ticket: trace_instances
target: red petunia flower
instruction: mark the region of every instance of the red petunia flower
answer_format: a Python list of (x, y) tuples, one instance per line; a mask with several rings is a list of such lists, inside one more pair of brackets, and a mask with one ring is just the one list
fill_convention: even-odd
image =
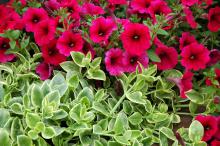
[(122, 74), (123, 72), (123, 65), (122, 61), (123, 55), (123, 51), (121, 49), (117, 48), (113, 48), (109, 50), (108, 50), (105, 55), (105, 63), (107, 71), (111, 74), (109, 75), (115, 75), (117, 76)]
[(184, 12), (186, 16), (185, 16), (187, 21), (191, 28), (195, 29), (196, 27), (197, 29), (197, 23), (195, 22), (193, 14), (189, 7), (184, 6), (183, 8), (183, 12)]
[(100, 15), (105, 13), (105, 12), (102, 7), (94, 5), (95, 4), (89, 3), (85, 3), (82, 7), (82, 13), (85, 15), (89, 15), (87, 14), (94, 15)]
[(57, 66), (58, 65), (66, 60), (66, 56), (63, 55), (59, 53), (59, 51), (56, 46), (57, 42), (57, 40), (55, 39), (51, 41), (50, 40), (49, 44), (48, 44), (44, 46), (43, 45), (41, 49), (42, 51), (42, 55), (44, 59), (44, 62), (50, 64)]
[(113, 31), (117, 29), (117, 26), (114, 21), (110, 18), (109, 18), (100, 17), (92, 21), (92, 25), (91, 25), (89, 30), (90, 32), (90, 37), (93, 42), (97, 43), (101, 43), (105, 42), (104, 43), (108, 41), (108, 39), (111, 35)]
[(212, 5), (213, 1), (214, 0), (199, 0), (199, 4), (203, 4), (201, 3), (204, 2), (209, 6), (210, 5)]
[(71, 51), (80, 51), (82, 49), (83, 45), (83, 40), (80, 34), (78, 33), (73, 33), (69, 31), (67, 31), (63, 33), (59, 38), (57, 44), (57, 48), (58, 48), (60, 53), (66, 56), (69, 56)]
[(52, 66), (51, 66), (48, 64), (44, 62), (40, 63), (36, 68), (36, 73), (39, 75), (41, 80), (45, 80), (49, 78), (51, 75), (53, 69)]
[(123, 5), (127, 4), (126, 0), (108, 0), (109, 4), (114, 5)]
[(28, 8), (26, 12), (23, 15), (23, 19), (24, 23), (26, 26), (26, 31), (30, 32), (34, 32), (36, 27), (38, 26), (39, 22), (43, 21), (44, 20), (48, 19), (48, 15), (46, 11), (42, 8)]
[(211, 146), (220, 146), (220, 140), (215, 139), (214, 141), (213, 139), (210, 145)]
[(70, 13), (71, 18), (74, 19), (79, 17), (79, 13), (81, 12), (81, 9), (77, 1), (75, 0), (67, 0), (65, 1), (66, 0), (62, 1), (61, 6), (62, 7), (67, 9), (68, 13)]
[(191, 6), (199, 2), (197, 1), (199, 0), (181, 0), (181, 3), (186, 6)]
[(209, 11), (208, 18), (209, 22), (208, 25), (208, 29), (213, 32), (217, 32), (220, 28), (220, 7), (218, 6), (214, 7), (216, 8), (211, 8)]
[(138, 11), (140, 13), (149, 13), (149, 8), (151, 4), (151, 2), (154, 0), (132, 0), (131, 2), (131, 6), (133, 10)]
[[(218, 129), (214, 136), (215, 138), (220, 140), (220, 115), (219, 117), (218, 115), (217, 119), (217, 123)], [(219, 140), (219, 145), (220, 143), (220, 142)], [(220, 77), (220, 76), (219, 75), (219, 77)]]
[(49, 0), (44, 3), (47, 9), (54, 10), (56, 10), (60, 8), (61, 6), (61, 4), (56, 0)]
[(156, 21), (156, 16), (154, 15), (160, 15), (162, 14), (166, 16), (172, 12), (172, 11), (167, 4), (167, 2), (163, 0), (153, 0), (149, 8), (150, 16), (154, 19), (152, 20)]
[(210, 51), (210, 60), (208, 64), (208, 66), (211, 66), (219, 62), (220, 62), (220, 51), (216, 49), (214, 49)]
[(142, 55), (148, 48), (149, 50), (150, 44), (150, 33), (148, 27), (142, 24), (136, 23), (130, 23), (126, 25), (125, 24), (125, 29), (123, 33), (121, 34), (121, 38), (123, 45), (124, 49), (129, 53), (133, 55)]
[(85, 55), (90, 52), (92, 56), (92, 58), (94, 58), (96, 54), (95, 50), (94, 49), (91, 44), (86, 41), (84, 41), (83, 47), (81, 51), (81, 52), (85, 54)]
[(202, 139), (202, 141), (208, 141), (214, 136), (218, 129), (217, 125), (217, 121), (215, 117), (213, 116), (207, 116), (199, 115), (195, 117), (195, 120), (199, 121), (203, 126), (204, 128), (204, 135)]
[(185, 47), (193, 43), (197, 43), (197, 41), (193, 35), (192, 35), (188, 32), (184, 32), (183, 31), (182, 36), (179, 41), (180, 45), (179, 48), (180, 46), (180, 50), (181, 50)]
[(192, 81), (193, 77), (193, 73), (189, 71), (187, 71), (183, 74), (182, 78), (168, 78), (168, 80), (176, 84), (179, 89), (180, 93), (180, 97), (183, 98), (187, 98), (186, 94), (185, 96), (185, 92), (186, 92), (192, 89), (193, 85)]
[(127, 52), (126, 51), (123, 55), (123, 59), (124, 69), (126, 72), (134, 72), (138, 66), (138, 68), (141, 73), (141, 69), (139, 65), (140, 63), (145, 69), (148, 65), (149, 61), (148, 55), (147, 57), (146, 53), (144, 53), (140, 55), (131, 54)]
[(4, 63), (10, 61), (12, 61), (15, 57), (15, 55), (11, 54), (6, 54), (7, 49), (11, 48), (10, 47), (9, 43), (9, 39), (0, 37), (0, 63)]
[(55, 38), (56, 27), (56, 23), (55, 20), (52, 20), (49, 19), (42, 21), (39, 23), (38, 24), (36, 28), (35, 27), (34, 36), (35, 40), (38, 45), (41, 46), (48, 44), (48, 42), (49, 42)]
[(154, 62), (154, 64), (156, 64), (159, 70), (166, 70), (174, 68), (177, 65), (178, 61), (178, 54), (175, 48), (171, 47), (168, 47), (164, 45), (160, 45), (160, 46), (156, 48), (156, 54), (157, 54), (161, 61), (159, 62)]
[(181, 64), (187, 69), (192, 69), (197, 71), (197, 70), (206, 68), (206, 64), (208, 63), (210, 59), (209, 54), (209, 50), (202, 45), (197, 43), (193, 43), (183, 48), (181, 53), (182, 61), (181, 59)]

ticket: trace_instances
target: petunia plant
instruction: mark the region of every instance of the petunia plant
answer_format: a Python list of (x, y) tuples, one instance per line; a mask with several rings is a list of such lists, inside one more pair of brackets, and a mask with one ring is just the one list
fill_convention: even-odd
[(0, 2), (0, 146), (158, 146), (220, 146), (220, 39), (220, 4), (218, 0), (61, 0), (9, 0)]

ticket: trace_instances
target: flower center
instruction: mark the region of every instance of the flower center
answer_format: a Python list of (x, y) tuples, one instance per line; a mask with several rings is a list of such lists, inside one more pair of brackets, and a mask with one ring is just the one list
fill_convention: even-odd
[(116, 62), (116, 58), (112, 57), (111, 59), (111, 63), (113, 66)]
[(139, 57), (133, 56), (135, 57), (130, 58), (130, 62), (131, 64), (135, 64), (137, 62), (138, 58)]
[(190, 58), (191, 60), (195, 60), (196, 56), (195, 58), (195, 55), (191, 55)]
[(40, 22), (39, 21), (39, 20), (38, 16), (34, 16), (33, 18), (33, 22), (36, 23)]
[(48, 54), (50, 56), (52, 56), (56, 54), (56, 51), (52, 49), (49, 49)]
[(101, 29), (98, 34), (100, 36), (104, 36), (105, 34)]
[(138, 35), (134, 35), (133, 38), (135, 40), (139, 40), (140, 36)]
[(5, 43), (3, 43), (2, 46), (3, 49), (7, 49), (7, 44)]
[(205, 131), (206, 130), (210, 130), (211, 128), (208, 126), (204, 126)]
[(70, 44), (69, 42), (69, 47), (74, 47), (75, 45), (72, 41)]

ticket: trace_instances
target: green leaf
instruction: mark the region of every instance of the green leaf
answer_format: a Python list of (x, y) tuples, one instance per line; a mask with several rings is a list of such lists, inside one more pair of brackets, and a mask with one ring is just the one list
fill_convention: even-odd
[(162, 29), (158, 29), (157, 32), (157, 34), (162, 35), (168, 36), (170, 34), (168, 32)]
[(68, 114), (65, 110), (61, 109), (58, 110), (54, 112), (53, 111), (53, 115), (52, 119), (57, 120), (66, 118), (68, 115)]
[(175, 141), (176, 140), (176, 136), (175, 138), (173, 131), (170, 129), (166, 127), (162, 127), (160, 130), (160, 132), (164, 134), (166, 137)]
[(91, 64), (90, 62), (90, 67), (95, 69), (99, 67), (102, 59), (101, 57), (99, 57), (95, 58), (92, 62)]
[(44, 131), (45, 129), (45, 124), (43, 122), (39, 122), (35, 125), (34, 130), (39, 133), (40, 132)]
[(74, 72), (78, 73), (80, 70), (80, 69), (74, 62), (70, 61), (67, 61), (60, 64), (60, 66), (67, 72)]
[(28, 135), (31, 139), (35, 140), (38, 139), (38, 133), (36, 131), (32, 130), (31, 129), (28, 133)]
[(71, 52), (71, 56), (73, 60), (77, 65), (81, 67), (85, 67), (85, 65), (83, 61), (85, 57), (85, 55), (83, 53), (79, 52)]
[(84, 87), (86, 88), (83, 88), (82, 92), (81, 90), (77, 97), (78, 101), (79, 100), (84, 97), (86, 97), (90, 100), (91, 104), (94, 99), (94, 96), (93, 91), (88, 87)]
[(19, 146), (33, 146), (32, 140), (28, 137), (25, 135), (20, 135), (17, 137), (18, 145)]
[(126, 96), (129, 100), (135, 103), (141, 104), (145, 104), (146, 103), (145, 99), (142, 98), (142, 92), (138, 91), (131, 93), (127, 93)]
[(120, 112), (117, 117), (115, 122), (113, 130), (114, 130), (114, 131), (117, 135), (122, 134), (124, 133), (127, 128), (128, 122), (128, 120), (126, 114), (122, 112)]
[(31, 92), (31, 100), (33, 105), (37, 107), (41, 107), (42, 106), (42, 102), (44, 95), (43, 97), (43, 93), (41, 89), (38, 85), (34, 85)]
[(78, 87), (79, 83), (79, 79), (77, 75), (73, 75), (68, 81), (68, 85), (74, 89), (76, 89)]
[(4, 129), (0, 128), (0, 145), (3, 146), (11, 146), (11, 141), (9, 137), (9, 134), (6, 129)]
[(167, 135), (162, 134), (164, 133), (159, 132), (160, 146), (168, 146), (168, 140), (166, 136)]
[(129, 122), (133, 125), (138, 125), (143, 121), (142, 116), (139, 112), (136, 112), (134, 113), (128, 118)]
[(125, 100), (123, 103), (123, 110), (125, 113), (131, 115), (129, 114), (133, 113), (133, 108), (131, 104), (128, 100)]
[(60, 97), (62, 97), (64, 95), (68, 88), (68, 86), (64, 77), (61, 73), (59, 73), (55, 75), (51, 81), (50, 84), (51, 89), (54, 91), (56, 90), (59, 91)]
[[(60, 103), (60, 95), (58, 91), (53, 91), (51, 92), (47, 95), (46, 96), (44, 100), (47, 100), (45, 101), (49, 103), (48, 104), (53, 105), (55, 110), (56, 109), (57, 109)], [(47, 105), (47, 104), (45, 105), (46, 107)]]
[(193, 143), (193, 145), (191, 146), (207, 146), (207, 143), (203, 141), (201, 141)]
[(10, 118), (10, 114), (8, 110), (3, 108), (0, 108), (0, 128), (3, 128), (4, 126)]
[(125, 138), (127, 137), (121, 136), (114, 136), (114, 139), (119, 143), (123, 145), (130, 145), (130, 141), (129, 143), (128, 139)]
[(105, 90), (104, 89), (101, 89), (97, 90), (97, 91), (94, 98), (95, 101), (99, 102), (103, 100), (104, 100), (105, 92)]
[(96, 70), (98, 69), (89, 69), (88, 72), (87, 78), (90, 79), (101, 80), (105, 81), (106, 79), (105, 73), (101, 70), (100, 69)]
[(152, 113), (151, 116), (152, 116), (152, 120), (155, 122), (159, 122), (164, 121), (168, 118), (169, 115), (166, 113)]
[(115, 141), (108, 141), (108, 146), (123, 146), (123, 145)]
[(81, 121), (81, 111), (85, 109), (86, 108), (81, 105), (83, 104), (79, 104), (75, 105), (70, 111), (69, 114), (72, 119), (78, 123), (82, 122)]
[(190, 113), (194, 114), (196, 111), (198, 107), (199, 106), (195, 103), (191, 101), (190, 100), (189, 107)]
[(40, 123), (41, 118), (40, 117), (37, 113), (27, 113), (26, 116), (25, 120), (26, 119), (27, 126), (31, 128), (34, 128), (39, 121)]
[(203, 125), (198, 121), (196, 120), (192, 122), (189, 128), (189, 136), (190, 140), (194, 142), (198, 142), (201, 141), (202, 138), (204, 134), (204, 129)]
[(13, 103), (10, 107), (13, 113), (15, 113), (21, 115), (23, 114), (23, 109), (21, 104), (19, 103)]
[(16, 141), (17, 140), (17, 136), (20, 135), (24, 134), (23, 127), (22, 123), (21, 125), (21, 120), (17, 117), (15, 118), (14, 119), (11, 126), (11, 134), (10, 134), (13, 140)]
[(188, 98), (193, 102), (199, 104), (203, 104), (204, 102), (204, 97), (205, 96), (201, 95), (202, 94), (198, 92), (192, 89), (193, 90), (190, 90), (185, 93)]
[(109, 117), (110, 115), (110, 113), (108, 109), (106, 109), (106, 107), (102, 104), (98, 102), (94, 102), (92, 108), (97, 111), (103, 114), (104, 115)]
[(161, 62), (161, 60), (155, 52), (155, 50), (153, 49), (149, 49), (147, 52), (149, 59), (154, 62)]
[(53, 127), (46, 127), (44, 131), (42, 133), (42, 137), (46, 139), (50, 139), (54, 137), (56, 134), (56, 133)]

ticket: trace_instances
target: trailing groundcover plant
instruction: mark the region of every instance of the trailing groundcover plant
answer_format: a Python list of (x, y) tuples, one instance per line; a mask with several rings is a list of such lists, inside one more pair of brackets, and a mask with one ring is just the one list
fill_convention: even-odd
[(220, 146), (220, 39), (220, 0), (13, 0), (0, 1), (0, 121), (0, 146), (152, 146)]

